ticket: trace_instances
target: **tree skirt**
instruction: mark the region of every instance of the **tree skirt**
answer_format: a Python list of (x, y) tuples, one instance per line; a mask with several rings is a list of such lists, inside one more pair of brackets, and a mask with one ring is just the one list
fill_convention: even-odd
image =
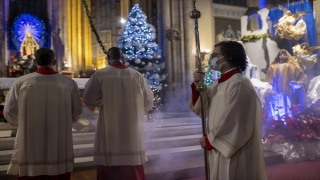
[(301, 142), (285, 140), (284, 139), (280, 139), (272, 142), (267, 140), (262, 140), (263, 150), (268, 150), (281, 154), (283, 158), (286, 163), (294, 163), (303, 161), (312, 160), (319, 158), (320, 158), (320, 141), (309, 142), (305, 142), (301, 141)]

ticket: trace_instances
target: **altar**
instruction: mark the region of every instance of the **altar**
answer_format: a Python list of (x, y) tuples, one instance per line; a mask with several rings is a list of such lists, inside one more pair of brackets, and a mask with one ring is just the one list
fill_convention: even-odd
[[(0, 78), (0, 90), (9, 90), (12, 85), (16, 79), (17, 78)], [(85, 85), (89, 79), (87, 78), (73, 78), (73, 80), (77, 83), (79, 90), (83, 90), (85, 86)]]
[[(84, 103), (82, 100), (83, 107), (83, 111), (78, 121), (74, 124), (73, 129), (74, 132), (94, 132), (95, 130), (95, 124), (98, 118), (98, 108), (93, 109), (89, 109)], [(13, 84), (16, 79), (17, 78), (0, 78), (0, 96), (3, 96), (2, 100), (0, 100), (0, 107), (3, 109), (5, 97), (8, 91)], [(0, 118), (0, 131), (7, 131), (7, 135), (5, 136), (15, 136), (17, 127), (12, 126), (7, 123), (6, 122), (3, 116), (1, 113)], [(83, 92), (85, 85), (89, 79), (87, 78), (74, 78), (72, 79), (76, 82), (81, 93)]]

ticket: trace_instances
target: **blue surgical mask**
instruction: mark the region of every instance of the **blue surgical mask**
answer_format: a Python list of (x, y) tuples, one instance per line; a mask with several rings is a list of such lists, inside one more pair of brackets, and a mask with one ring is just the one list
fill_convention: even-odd
[(218, 57), (210, 58), (208, 64), (212, 70), (219, 71), (221, 70), (222, 65), (226, 63), (227, 62), (220, 63), (222, 64), (217, 64), (217, 62), (218, 60), (223, 58), (225, 56), (220, 56), (222, 57)]

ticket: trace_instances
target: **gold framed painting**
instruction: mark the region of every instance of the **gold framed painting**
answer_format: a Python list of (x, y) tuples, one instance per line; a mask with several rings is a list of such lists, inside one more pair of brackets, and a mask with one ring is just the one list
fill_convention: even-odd
[(215, 43), (218, 43), (222, 41), (230, 41), (228, 40), (236, 41), (240, 41), (241, 39), (241, 23), (240, 19), (223, 18), (219, 17), (215, 17)]

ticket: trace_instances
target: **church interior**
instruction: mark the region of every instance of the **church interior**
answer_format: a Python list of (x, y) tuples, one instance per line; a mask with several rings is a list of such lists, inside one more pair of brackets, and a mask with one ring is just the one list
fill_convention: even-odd
[[(147, 180), (206, 180), (203, 152), (198, 141), (202, 136), (203, 123), (200, 118), (187, 107), (191, 93), (190, 86), (193, 82), (193, 72), (198, 69), (206, 73), (204, 85), (209, 86), (221, 77), (220, 72), (211, 70), (208, 62), (215, 44), (224, 41), (236, 41), (242, 44), (246, 52), (248, 65), (247, 69), (243, 72), (250, 80), (261, 103), (262, 112), (261, 123), (261, 139), (268, 180), (284, 179), (293, 180), (304, 179), (315, 180), (320, 178), (320, 65), (318, 61), (320, 46), (320, 0), (314, 0), (176, 0), (0, 0), (0, 39), (4, 39), (0, 45), (0, 179), (17, 179), (6, 173), (11, 159), (18, 127), (9, 125), (3, 115), (3, 110), (8, 91), (17, 78), (34, 72), (38, 68), (33, 63), (35, 53), (39, 48), (46, 47), (52, 49), (56, 55), (55, 71), (72, 79), (77, 83), (81, 94), (88, 80), (95, 71), (109, 66), (106, 60), (106, 51), (112, 47), (119, 47), (124, 54), (125, 65), (139, 71), (144, 77), (154, 93), (154, 106), (144, 119), (147, 162), (144, 167)], [(74, 171), (71, 176), (71, 180), (83, 180), (96, 179), (96, 171), (93, 162), (94, 140), (99, 108), (89, 108), (83, 103), (81, 118), (73, 125)], [(202, 13), (196, 21), (190, 18), (190, 12), (195, 8)], [(286, 57), (284, 62), (280, 61), (282, 55)], [(200, 34), (195, 31), (196, 23)]]

